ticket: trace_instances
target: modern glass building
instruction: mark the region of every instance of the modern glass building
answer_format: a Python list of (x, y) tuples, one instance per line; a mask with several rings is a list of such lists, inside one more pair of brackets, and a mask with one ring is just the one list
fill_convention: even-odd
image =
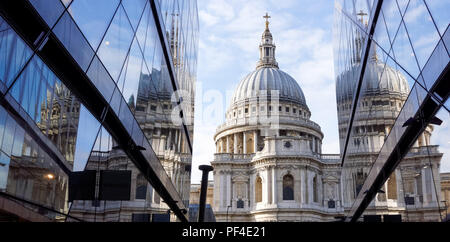
[(450, 6), (449, 1), (421, 0), (412, 1), (402, 0), (336, 0), (335, 4), (334, 53), (339, 130), (340, 138), (343, 196), (343, 204), (345, 208), (345, 220), (350, 221), (364, 220), (369, 221), (441, 221), (444, 205), (440, 198), (440, 163), (443, 155), (436, 144), (436, 137), (444, 137), (448, 141), (449, 134), (441, 131), (440, 127), (450, 122), (448, 97), (450, 92), (449, 60), (450, 40), (450, 16), (448, 10)]
[(196, 0), (19, 0), (0, 2), (0, 221), (188, 221), (188, 215), (193, 134), (193, 113), (199, 28)]

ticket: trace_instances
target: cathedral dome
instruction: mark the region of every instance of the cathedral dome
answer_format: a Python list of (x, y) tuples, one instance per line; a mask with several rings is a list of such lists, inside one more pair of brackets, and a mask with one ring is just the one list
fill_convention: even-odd
[(279, 95), (279, 101), (285, 101), (295, 103), (300, 105), (307, 109), (305, 98), (302, 90), (295, 79), (286, 73), (280, 70), (276, 61), (275, 52), (276, 47), (273, 41), (272, 35), (269, 29), (268, 14), (266, 14), (266, 27), (262, 35), (261, 44), (259, 45), (260, 53), (260, 58), (256, 66), (256, 70), (248, 74), (239, 84), (232, 98), (232, 103), (236, 104), (251, 99), (255, 99), (262, 96), (266, 96), (270, 97), (272, 91), (278, 91)]
[[(376, 57), (368, 61), (366, 70), (364, 76), (364, 80), (362, 88), (364, 91), (364, 95), (372, 95), (393, 94), (408, 95), (409, 91), (409, 86), (405, 77), (402, 73), (379, 61), (378, 61)], [(339, 101), (348, 100), (352, 100), (355, 86), (356, 84), (356, 78), (359, 74), (359, 66), (356, 65), (349, 70), (345, 72), (337, 78), (336, 88), (337, 100)]]
[(255, 98), (265, 94), (270, 95), (272, 90), (279, 91), (279, 95), (280, 101), (290, 101), (307, 107), (304, 95), (302, 90), (295, 79), (288, 74), (275, 67), (263, 67), (257, 69), (249, 74), (243, 79), (242, 79), (234, 93), (232, 100), (233, 103), (237, 103), (249, 99)]

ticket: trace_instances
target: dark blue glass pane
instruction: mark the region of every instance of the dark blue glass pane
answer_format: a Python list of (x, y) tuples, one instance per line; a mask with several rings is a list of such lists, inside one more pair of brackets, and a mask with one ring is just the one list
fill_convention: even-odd
[(8, 115), (6, 119), (6, 121), (3, 138), (2, 143), (1, 150), (8, 155), (11, 155), (11, 153), (14, 137), (15, 130), (16, 124), (12, 117)]
[(66, 12), (60, 20), (55, 27), (53, 31), (79, 65), (85, 72), (91, 60), (94, 53), (92, 49), (68, 13)]
[(30, 0), (30, 2), (39, 13), (44, 20), (45, 20), (49, 27), (52, 27), (55, 23), (62, 13), (64, 9), (64, 7), (60, 1), (61, 0)]
[(101, 93), (108, 102), (111, 99), (115, 86), (114, 82), (106, 70), (105, 67), (100, 61), (97, 57), (95, 57), (89, 69), (87, 74), (93, 83)]
[(22, 40), (0, 16), (0, 82), (2, 82), (9, 86), (30, 57), (32, 52), (28, 47)]
[(4, 191), (6, 188), (7, 183), (10, 160), (10, 159), (7, 155), (0, 151), (0, 191)]
[(83, 106), (81, 106), (80, 114), (80, 118), (77, 137), (75, 154), (73, 171), (83, 171), (85, 167), (97, 136), (100, 126), (100, 124), (96, 118)]

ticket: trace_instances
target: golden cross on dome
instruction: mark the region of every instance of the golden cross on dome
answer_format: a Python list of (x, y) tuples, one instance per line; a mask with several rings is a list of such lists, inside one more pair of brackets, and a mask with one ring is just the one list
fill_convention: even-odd
[(369, 14), (363, 12), (363, 10), (360, 10), (360, 12), (356, 14), (359, 16), (361, 16), (361, 19), (360, 20), (362, 24), (363, 22), (364, 15), (365, 16)]
[(270, 17), (266, 11), (266, 15), (262, 17), (266, 19), (266, 29), (268, 29), (269, 22), (268, 19), (272, 17), (271, 16)]

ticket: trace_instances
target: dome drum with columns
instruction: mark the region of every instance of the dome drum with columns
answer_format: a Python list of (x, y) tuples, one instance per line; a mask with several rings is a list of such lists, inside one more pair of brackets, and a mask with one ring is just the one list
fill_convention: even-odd
[[(370, 80), (365, 101), (377, 104), (389, 101), (397, 104), (389, 115), (387, 110), (382, 108), (373, 117), (357, 121), (355, 127), (363, 127), (360, 132), (374, 133), (372, 143), (379, 142), (365, 150), (360, 148), (355, 150), (346, 166), (342, 169), (339, 154), (322, 154), (323, 134), (319, 125), (310, 120), (311, 114), (303, 92), (297, 81), (288, 74), (279, 69), (275, 56), (275, 46), (269, 27), (268, 17), (266, 13), (266, 26), (259, 46), (260, 57), (255, 70), (242, 79), (234, 93), (232, 101), (225, 115), (225, 122), (217, 128), (214, 138), (216, 152), (211, 163), (214, 168), (213, 208), (217, 221), (335, 221), (335, 216), (343, 216), (351, 207), (357, 188), (370, 169), (371, 165), (383, 143), (380, 135), (388, 132), (393, 123), (393, 111), (399, 104), (403, 105), (408, 89), (407, 83), (400, 73), (388, 68), (385, 77), (381, 73), (383, 64), (374, 58), (374, 62), (366, 77)], [(405, 206), (399, 198), (404, 196), (401, 189), (398, 171), (386, 184), (386, 189), (390, 191), (386, 199), (380, 198), (367, 210), (371, 213), (404, 213)], [(352, 92), (352, 73), (342, 74), (337, 81), (337, 92), (339, 123), (339, 132), (342, 139), (346, 127), (343, 122), (348, 118)], [(422, 146), (417, 146), (406, 159), (413, 161), (401, 163), (411, 170), (424, 162), (423, 156), (417, 155), (424, 151)], [(431, 156), (438, 163), (442, 155), (436, 149)], [(417, 217), (426, 217), (424, 212), (419, 211)], [(376, 81), (381, 78), (381, 85)], [(414, 191), (408, 190), (412, 196)], [(427, 204), (433, 200), (431, 196)], [(433, 191), (427, 191), (427, 195)]]

